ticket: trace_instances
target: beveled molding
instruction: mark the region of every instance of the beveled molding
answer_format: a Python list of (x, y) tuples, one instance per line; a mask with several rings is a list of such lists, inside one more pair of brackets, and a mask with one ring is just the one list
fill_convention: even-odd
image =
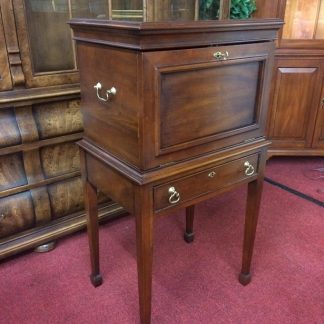
[(77, 143), (80, 147), (97, 159), (105, 164), (109, 165), (113, 169), (126, 177), (132, 181), (137, 185), (143, 185), (154, 182), (161, 181), (166, 178), (170, 179), (175, 176), (179, 176), (179, 171), (183, 177), (194, 170), (197, 171), (204, 169), (211, 165), (222, 164), (234, 159), (239, 158), (248, 154), (252, 154), (260, 150), (269, 146), (271, 142), (262, 137), (235, 146), (231, 146), (219, 151), (206, 154), (187, 160), (167, 165), (161, 168), (150, 169), (146, 171), (142, 171), (135, 167), (127, 164), (123, 162), (116, 157), (103, 150), (86, 139), (83, 139)]
[(67, 85), (44, 87), (40, 88), (20, 89), (9, 91), (2, 91), (0, 97), (0, 108), (17, 107), (27, 106), (29, 105), (46, 102), (66, 100), (72, 99), (76, 99), (80, 97), (80, 87), (79, 83), (75, 84)]
[(171, 24), (167, 22), (132, 22), (110, 21), (101, 21), (93, 19), (84, 19), (76, 18), (69, 21), (69, 23), (74, 32), (74, 40), (85, 42), (143, 51), (149, 50), (196, 47), (203, 46), (209, 46), (213, 44), (229, 44), (258, 41), (271, 41), (277, 38), (277, 33), (284, 23), (281, 19), (274, 18), (262, 19), (209, 21), (175, 22)]
[[(85, 212), (77, 213), (64, 217), (58, 219), (46, 225), (37, 227), (1, 240), (0, 241), (0, 260), (28, 250), (30, 250), (47, 243), (67, 235), (86, 228), (86, 221)], [(99, 221), (102, 222), (114, 219), (126, 214), (126, 211), (116, 203), (111, 202), (99, 208)]]

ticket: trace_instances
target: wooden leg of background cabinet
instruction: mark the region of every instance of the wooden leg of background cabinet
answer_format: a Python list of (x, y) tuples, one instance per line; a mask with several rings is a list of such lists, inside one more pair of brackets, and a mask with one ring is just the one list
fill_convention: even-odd
[(246, 211), (245, 221), (244, 236), (243, 249), (242, 268), (241, 272), (239, 276), (239, 282), (243, 285), (247, 285), (251, 280), (251, 276), (250, 269), (252, 257), (256, 231), (260, 206), (262, 191), (263, 183), (263, 179), (258, 179), (253, 181), (248, 184), (248, 191)]
[(91, 268), (91, 272), (90, 279), (94, 287), (96, 287), (102, 284), (102, 277), (100, 273), (99, 262), (99, 232), (98, 217), (97, 194), (97, 190), (88, 180), (86, 166), (86, 153), (81, 149), (81, 169), (83, 181), (84, 189), (85, 202), (85, 206), (87, 218), (87, 226), (89, 245), (90, 250)]
[(184, 235), (184, 239), (187, 243), (191, 243), (194, 239), (193, 226), (194, 219), (194, 215), (195, 205), (193, 205), (186, 208), (186, 229)]
[(151, 320), (151, 309), (152, 287), (152, 270), (153, 248), (153, 203), (152, 199), (153, 199), (151, 190), (143, 188), (139, 188), (136, 191), (135, 207), (136, 229), (137, 253), (137, 262), (138, 280), (139, 298), (140, 316), (141, 324), (149, 324)]

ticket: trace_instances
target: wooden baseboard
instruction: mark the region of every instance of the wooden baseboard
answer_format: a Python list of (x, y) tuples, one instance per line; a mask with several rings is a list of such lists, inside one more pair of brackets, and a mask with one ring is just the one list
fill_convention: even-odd
[(268, 150), (267, 157), (270, 158), (274, 156), (324, 156), (324, 149), (273, 149), (269, 148)]

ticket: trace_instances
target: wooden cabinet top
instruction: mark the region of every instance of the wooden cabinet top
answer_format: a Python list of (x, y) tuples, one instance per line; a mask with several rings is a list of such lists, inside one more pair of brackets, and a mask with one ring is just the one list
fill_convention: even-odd
[(74, 32), (74, 39), (78, 41), (97, 43), (117, 47), (139, 50), (148, 50), (195, 47), (214, 45), (266, 41), (271, 41), (277, 38), (277, 31), (282, 25), (282, 20), (269, 18), (270, 19), (230, 20), (223, 20), (191, 21), (183, 22), (179, 21), (169, 22), (131, 22), (89, 19), (71, 19), (70, 24)]

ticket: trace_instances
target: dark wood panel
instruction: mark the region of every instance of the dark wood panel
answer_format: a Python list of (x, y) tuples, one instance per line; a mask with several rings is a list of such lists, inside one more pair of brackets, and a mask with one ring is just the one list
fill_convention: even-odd
[[(269, 80), (270, 75), (268, 67), (273, 65), (267, 53), (273, 53), (273, 43), (252, 44), (221, 46), (214, 46), (184, 50), (160, 51), (144, 53), (143, 58), (143, 65), (145, 70), (144, 117), (155, 122), (144, 124), (142, 132), (143, 136), (146, 164), (143, 169), (156, 167), (184, 159), (187, 155), (187, 150), (190, 149), (191, 157), (201, 155), (235, 145), (251, 138), (257, 138), (261, 136), (265, 128), (265, 117), (269, 91), (265, 86)], [(216, 59), (219, 53), (223, 55), (223, 59)], [(179, 88), (182, 83), (186, 85), (180, 92)], [(163, 87), (165, 81), (169, 82)], [(175, 86), (177, 80), (179, 85)], [(155, 141), (150, 140), (154, 137)]]
[[(92, 183), (100, 183), (100, 190), (111, 198), (115, 201), (123, 206), (127, 211), (132, 213), (135, 207), (134, 204), (133, 189), (133, 185), (126, 181), (124, 177), (120, 173), (113, 170), (109, 170), (105, 177), (102, 177), (102, 171), (105, 170), (105, 164), (89, 155), (84, 163), (86, 166), (87, 171), (89, 175), (89, 181)], [(106, 181), (107, 178), (110, 181)]]
[(82, 117), (80, 111), (80, 104), (79, 100), (74, 100), (72, 101), (63, 101), (40, 104), (34, 105), (33, 108), (34, 115), (39, 133), (41, 139), (45, 139), (72, 133), (80, 132), (83, 128), (82, 123)]
[(52, 219), (55, 219), (61, 217), (83, 210), (84, 206), (84, 197), (82, 187), (82, 182), (80, 178), (77, 178), (69, 180), (49, 185), (48, 190), (50, 201), (52, 213)]
[(7, 49), (10, 70), (12, 82), (12, 87), (21, 87), (25, 85), (25, 77), (22, 68), (22, 62), (21, 60), (19, 44), (16, 31), (16, 22), (14, 12), (14, 8), (12, 0), (0, 0), (0, 4), (1, 14), (3, 22), (3, 26), (5, 37)]
[[(161, 125), (160, 144), (162, 149), (175, 145), (214, 135), (220, 135), (230, 131), (241, 129), (245, 132), (244, 127), (253, 125), (257, 120), (256, 100), (259, 96), (258, 92), (260, 76), (262, 69), (259, 62), (247, 62), (249, 63), (231, 64), (210, 67), (196, 68), (195, 66), (189, 67), (184, 71), (169, 71), (160, 75), (160, 115)], [(214, 123), (208, 123), (211, 119)]]
[(3, 26), (2, 18), (1, 13), (1, 9), (0, 12), (0, 91), (12, 89), (12, 83), (10, 71), (7, 51), (4, 33)]
[(21, 142), (20, 132), (19, 131), (15, 117), (15, 115), (12, 109), (1, 109), (0, 112), (0, 148), (7, 147), (14, 145), (20, 144)]
[[(306, 139), (306, 134), (309, 115), (309, 108), (308, 104), (312, 97), (314, 88), (319, 70), (316, 68), (278, 68), (278, 79), (277, 87), (281, 89), (278, 95), (277, 107), (275, 115), (273, 134), (274, 137), (284, 137), (300, 139)], [(296, 95), (301, 93), (303, 95)]]
[(35, 225), (35, 220), (34, 209), (32, 201), (30, 192), (25, 192), (4, 198), (0, 198), (0, 237), (8, 236), (13, 234), (30, 228)]
[[(138, 68), (138, 56), (135, 52), (123, 51), (97, 46), (90, 46), (86, 47), (81, 44), (78, 47), (78, 57), (80, 61), (86, 60), (88, 63), (80, 73), (80, 77), (82, 81), (81, 88), (83, 102), (81, 107), (84, 118), (84, 124), (90, 127), (85, 127), (86, 131), (85, 136), (96, 142), (100, 146), (109, 148), (118, 156), (129, 161), (135, 165), (139, 165), (138, 146), (138, 115), (141, 102), (140, 93), (140, 85), (137, 80)], [(117, 93), (109, 102), (104, 102), (98, 99), (96, 89), (93, 88), (99, 81), (102, 85), (103, 89), (98, 94), (105, 98), (105, 92), (112, 87), (117, 88)], [(109, 138), (115, 138), (113, 146)], [(103, 60), (97, 60), (98, 56), (106, 58)], [(103, 133), (107, 135), (102, 136)]]
[(315, 128), (313, 141), (312, 146), (317, 149), (324, 149), (324, 86), (323, 84), (320, 102), (318, 104), (318, 113), (317, 115)]
[(291, 60), (278, 60), (276, 69), (275, 88), (271, 103), (272, 109), (270, 117), (270, 137), (273, 141), (275, 147), (310, 147), (312, 141), (313, 133), (317, 111), (317, 102), (319, 101), (320, 91), (318, 85), (321, 79), (322, 72), (319, 60)]
[(8, 189), (20, 186), (27, 184), (27, 180), (22, 159), (22, 154), (16, 153), (18, 154), (14, 154), (5, 156), (0, 156), (0, 192)]
[(49, 178), (61, 175), (67, 173), (77, 171), (80, 169), (80, 164), (79, 149), (77, 145), (73, 142), (69, 142), (51, 146), (44, 147), (40, 149), (40, 153), (43, 172), (45, 177)]

